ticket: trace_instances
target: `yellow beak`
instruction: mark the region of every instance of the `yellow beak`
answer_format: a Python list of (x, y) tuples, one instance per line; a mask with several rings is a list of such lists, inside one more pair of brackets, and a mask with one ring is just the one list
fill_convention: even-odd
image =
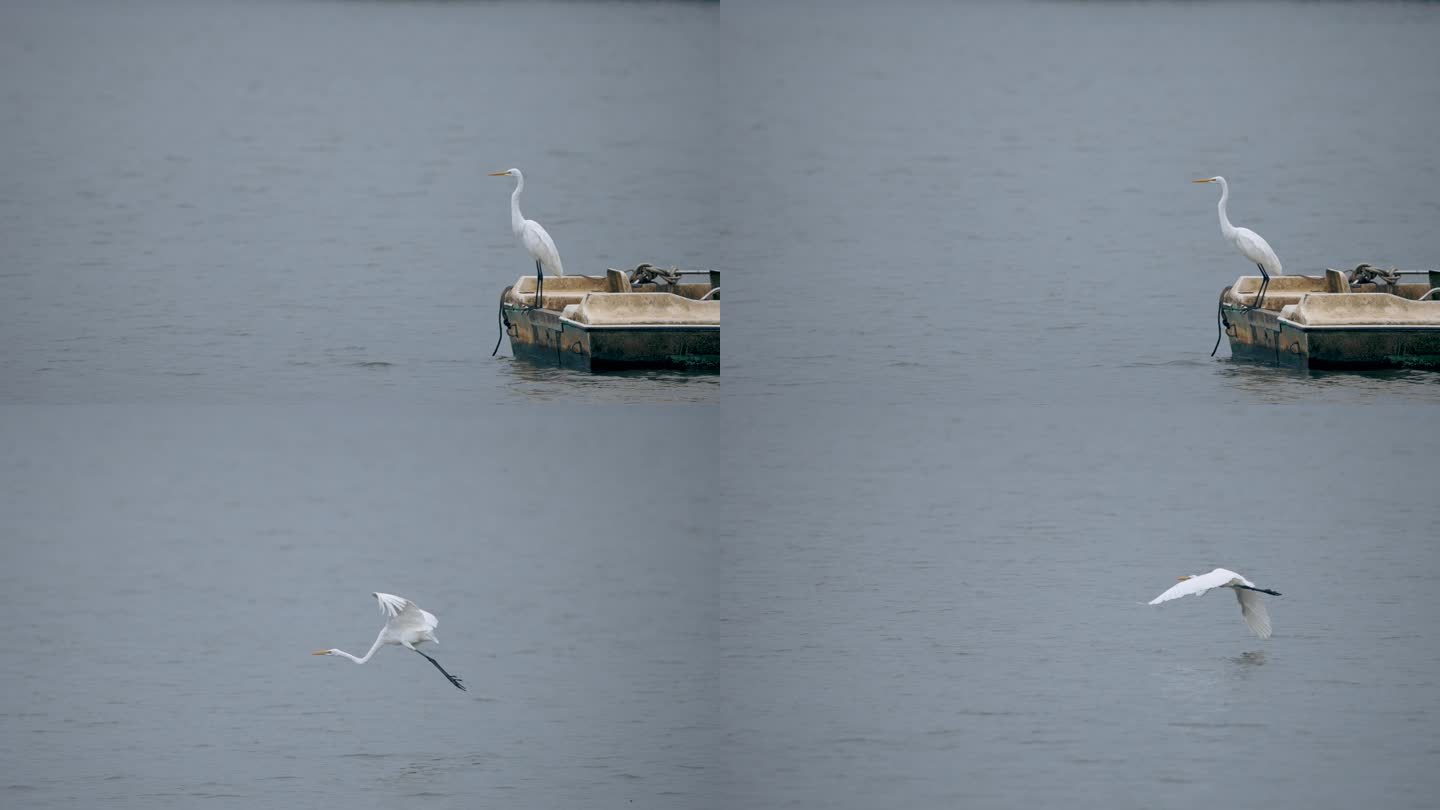
[(312, 655), (327, 655), (329, 651), (327, 650), (320, 650), (312, 653)]
[(1191, 575), (1185, 575), (1177, 578), (1177, 581), (1185, 581), (1194, 577)]
[(493, 173), (489, 173), (488, 176), (507, 176), (508, 172), (495, 172)]
[(1192, 181), (1192, 183), (1207, 183), (1214, 182), (1214, 178), (1205, 178), (1203, 179), (1197, 179)]

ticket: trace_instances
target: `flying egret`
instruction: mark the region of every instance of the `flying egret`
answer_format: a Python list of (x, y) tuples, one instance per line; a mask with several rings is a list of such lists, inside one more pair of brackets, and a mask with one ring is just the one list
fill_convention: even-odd
[(313, 655), (336, 655), (345, 657), (358, 664), (365, 664), (382, 645), (397, 645), (416, 652), (425, 658), (441, 672), (457, 688), (466, 691), (461, 679), (450, 674), (433, 658), (417, 649), (416, 645), (423, 643), (439, 643), (434, 631), (439, 621), (433, 614), (418, 608), (413, 601), (397, 596), (379, 592), (371, 594), (378, 600), (381, 613), (389, 618), (369, 650), (362, 659), (339, 649), (316, 650)]
[(546, 230), (535, 221), (524, 219), (519, 208), (519, 198), (524, 186), (524, 176), (518, 168), (512, 168), (505, 171), (490, 173), (493, 177), (512, 176), (518, 181), (511, 197), (511, 220), (512, 230), (524, 249), (528, 252), (535, 262), (537, 276), (535, 306), (542, 309), (543, 279), (543, 269), (552, 271), (556, 276), (564, 277), (563, 265), (554, 242)]
[(1230, 570), (1219, 568), (1202, 575), (1187, 575), (1179, 577), (1179, 582), (1148, 603), (1153, 605), (1190, 595), (1201, 595), (1212, 589), (1226, 587), (1233, 589), (1239, 602), (1243, 617), (1250, 629), (1262, 639), (1271, 637), (1271, 626), (1267, 611), (1259, 594), (1282, 595), (1276, 591), (1257, 587), (1251, 581)]
[(1232, 226), (1227, 215), (1228, 185), (1223, 175), (1191, 181), (1195, 183), (1205, 183), (1218, 182), (1223, 190), (1218, 205), (1219, 218), (1221, 231), (1225, 239), (1235, 245), (1239, 252), (1258, 267), (1262, 275), (1261, 287), (1253, 303), (1250, 308), (1260, 308), (1270, 280), (1270, 272), (1280, 276), (1283, 272), (1281, 262), (1266, 240), (1253, 231), (1246, 228)]

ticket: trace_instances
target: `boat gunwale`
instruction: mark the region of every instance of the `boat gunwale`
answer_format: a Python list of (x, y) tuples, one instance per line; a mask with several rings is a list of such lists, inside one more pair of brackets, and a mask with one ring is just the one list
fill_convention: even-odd
[(583, 323), (561, 315), (555, 310), (522, 305), (506, 301), (505, 306), (510, 312), (530, 312), (537, 311), (549, 313), (558, 322), (583, 331), (688, 331), (699, 332), (720, 331), (721, 324), (660, 324), (646, 323), (624, 324), (603, 324), (595, 325)]
[(614, 331), (618, 330), (639, 331), (720, 331), (720, 324), (647, 324), (643, 323), (631, 324), (608, 324), (594, 325), (582, 323), (559, 315), (558, 321), (584, 331)]
[(1288, 326), (1299, 331), (1310, 332), (1345, 331), (1404, 331), (1408, 332), (1419, 331), (1440, 331), (1440, 324), (1345, 324), (1311, 325), (1302, 324), (1282, 317), (1276, 316), (1277, 322)]
[(1315, 325), (1303, 324), (1285, 317), (1273, 310), (1260, 310), (1228, 301), (1222, 303), (1222, 309), (1228, 313), (1242, 313), (1253, 318), (1257, 313), (1262, 317), (1273, 318), (1277, 324), (1283, 324), (1295, 330), (1314, 333), (1332, 331), (1400, 331), (1421, 332), (1440, 331), (1440, 324), (1323, 324)]

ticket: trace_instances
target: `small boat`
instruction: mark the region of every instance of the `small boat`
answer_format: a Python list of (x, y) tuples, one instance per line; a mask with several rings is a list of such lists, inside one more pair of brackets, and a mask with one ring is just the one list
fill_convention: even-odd
[[(1369, 265), (1360, 265), (1350, 276), (1329, 268), (1322, 277), (1295, 275), (1273, 276), (1258, 308), (1255, 299), (1262, 279), (1258, 276), (1243, 276), (1220, 293), (1219, 316), (1235, 358), (1298, 368), (1329, 369), (1401, 368), (1440, 369), (1440, 300), (1430, 300), (1440, 293), (1440, 271), (1379, 271), (1379, 279)], [(1405, 283), (1401, 276), (1426, 276), (1424, 283)], [(1362, 283), (1351, 283), (1355, 279), (1367, 279)]]
[[(537, 302), (535, 276), (522, 276), (502, 293), (499, 316), (515, 357), (537, 363), (592, 371), (655, 368), (717, 371), (720, 364), (720, 322), (719, 271), (657, 271), (643, 264), (629, 275), (610, 268), (603, 277), (585, 276), (545, 277)], [(705, 276), (704, 282), (682, 282), (681, 276)]]

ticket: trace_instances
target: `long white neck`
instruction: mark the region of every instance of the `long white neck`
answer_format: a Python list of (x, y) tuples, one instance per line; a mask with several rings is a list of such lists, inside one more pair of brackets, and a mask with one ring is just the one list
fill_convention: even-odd
[(524, 180), (523, 175), (517, 170), (515, 174), (517, 181), (516, 187), (512, 193), (511, 202), (512, 231), (518, 239), (523, 231), (523, 226), (524, 220), (519, 207), (519, 198), (524, 186)]
[(1222, 193), (1218, 205), (1218, 210), (1221, 232), (1227, 239), (1232, 238), (1236, 230), (1229, 220), (1227, 213), (1228, 191), (1228, 184), (1224, 177), (1216, 177), (1222, 189)]
[(384, 634), (383, 629), (378, 636), (372, 646), (363, 658), (359, 658), (347, 652), (340, 650), (335, 650), (335, 654), (345, 657), (357, 664), (364, 664), (372, 657), (382, 644)]

